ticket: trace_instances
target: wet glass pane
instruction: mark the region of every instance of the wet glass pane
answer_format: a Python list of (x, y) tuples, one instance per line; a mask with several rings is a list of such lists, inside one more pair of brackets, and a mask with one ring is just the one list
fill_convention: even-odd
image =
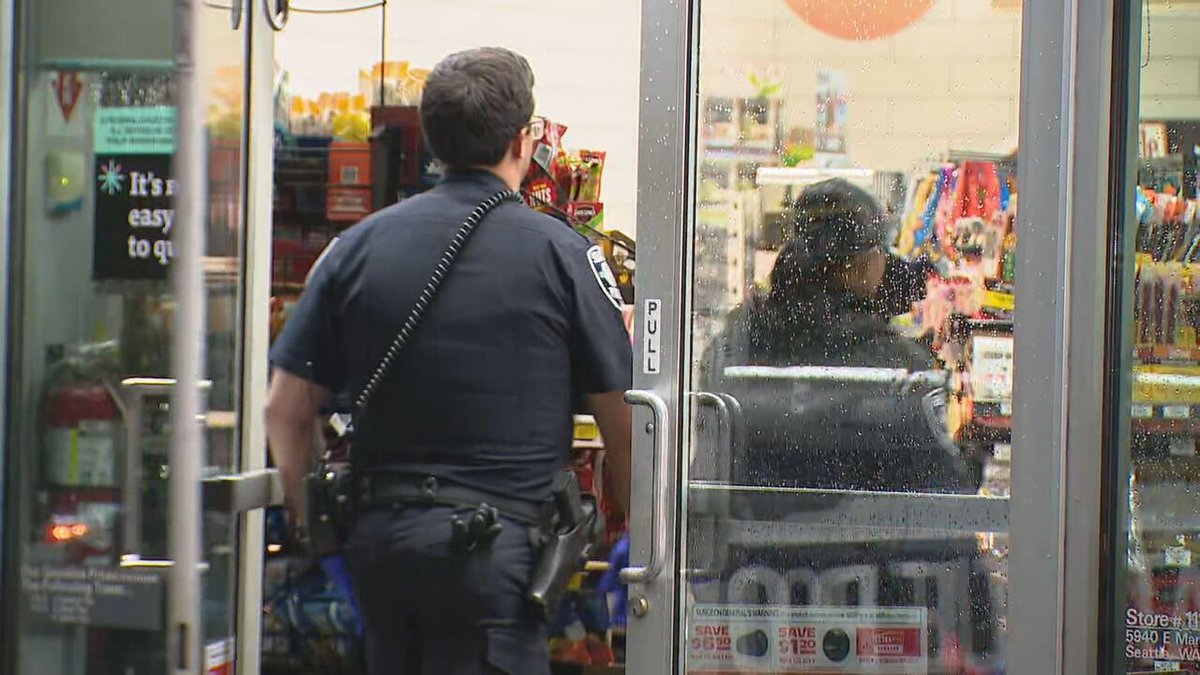
[(1007, 501), (1011, 428), (1013, 273), (1020, 13), (1008, 3), (978, 0), (855, 3), (706, 0), (701, 12), (697, 172), (692, 236), (690, 426), (684, 449), (688, 467), (686, 565), (680, 645), (688, 673), (764, 672), (1001, 673), (1005, 639)]
[[(168, 558), (168, 460), (173, 322), (179, 306), (168, 277), (176, 255), (174, 198), (182, 188), (173, 171), (179, 81), (172, 66), (173, 28), (170, 3), (108, 5), (73, 1), (54, 4), (21, 3), (30, 23), (20, 60), (24, 78), (22, 143), (14, 171), (24, 177), (15, 201), (12, 306), (16, 307), (9, 340), (14, 398), (7, 431), (11, 452), (9, 536), (13, 546), (14, 658), (17, 673), (95, 675), (166, 672), (164, 617)], [(243, 223), (243, 95), (246, 69), (245, 32), (232, 30), (229, 6), (208, 2), (196, 38), (205, 46), (198, 70), (206, 95), (207, 239), (205, 252), (207, 405), (203, 466), (208, 474), (231, 473), (239, 462), (239, 349)], [(217, 655), (234, 630), (236, 579), (236, 521), (226, 514), (204, 515), (203, 636)]]
[(1194, 36), (1200, 17), (1177, 4), (1143, 0), (1137, 3), (1131, 38), (1136, 49), (1129, 63), (1140, 89), (1132, 123), (1138, 125), (1128, 150), (1131, 169), (1122, 188), (1126, 211), (1119, 234), (1124, 246), (1113, 267), (1120, 272), (1123, 306), (1120, 315), (1109, 318), (1124, 328), (1114, 368), (1120, 383), (1119, 424), (1113, 506), (1115, 513), (1113, 612), (1112, 673), (1192, 672), (1200, 668), (1200, 500), (1200, 463), (1196, 441), (1199, 430), (1196, 405), (1200, 402), (1200, 351), (1197, 344), (1200, 292), (1196, 283), (1198, 269), (1197, 162), (1200, 157), (1200, 106), (1186, 70), (1196, 67)]

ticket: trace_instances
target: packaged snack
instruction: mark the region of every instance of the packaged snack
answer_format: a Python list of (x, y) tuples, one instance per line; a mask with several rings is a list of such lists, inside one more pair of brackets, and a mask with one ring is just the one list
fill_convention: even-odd
[(603, 225), (603, 203), (597, 202), (570, 202), (567, 207), (566, 212), (571, 223), (577, 228), (593, 231), (601, 230)]
[(562, 138), (567, 131), (567, 127), (546, 119), (542, 138), (536, 140), (530, 169), (531, 173), (540, 171), (544, 175), (558, 181), (564, 174), (568, 167), (566, 154), (562, 147)]
[(430, 72), (428, 69), (410, 69), (402, 83), (401, 88), (401, 95), (404, 105), (419, 105), (422, 96), (425, 83)]
[(547, 120), (542, 138), (535, 142), (532, 161), (523, 186), (527, 201), (532, 208), (562, 212), (569, 201), (570, 172), (569, 161), (561, 145), (561, 139), (566, 130), (566, 126)]
[[(359, 91), (373, 106), (386, 105), (404, 105), (403, 86), (409, 75), (410, 68), (408, 61), (390, 61), (383, 63), (376, 62), (372, 67), (371, 71), (359, 70)], [(382, 85), (382, 100), (381, 96), (381, 83)]]
[(606, 156), (604, 151), (581, 150), (578, 154), (579, 158), (579, 177), (577, 193), (573, 200), (584, 202), (594, 202), (599, 201), (601, 193), (602, 179)]
[(526, 203), (532, 208), (539, 210), (552, 209), (558, 204), (566, 200), (562, 198), (560, 190), (556, 182), (546, 176), (540, 175), (527, 179), (524, 188)]

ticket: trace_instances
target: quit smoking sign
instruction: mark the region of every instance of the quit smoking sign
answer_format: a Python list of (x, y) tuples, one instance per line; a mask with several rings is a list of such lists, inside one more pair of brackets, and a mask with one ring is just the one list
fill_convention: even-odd
[(174, 198), (179, 187), (171, 175), (171, 154), (97, 154), (95, 172), (95, 225), (93, 277), (98, 280), (149, 280), (166, 278), (170, 262), (175, 255), (171, 234), (175, 225)]
[(94, 199), (95, 208), (93, 277), (98, 280), (122, 280), (165, 279), (170, 261), (176, 255), (170, 238), (175, 222), (174, 198), (178, 188), (171, 174), (171, 159), (175, 150), (176, 109), (170, 106), (100, 107), (95, 110), (93, 132), (93, 149), (95, 158)]

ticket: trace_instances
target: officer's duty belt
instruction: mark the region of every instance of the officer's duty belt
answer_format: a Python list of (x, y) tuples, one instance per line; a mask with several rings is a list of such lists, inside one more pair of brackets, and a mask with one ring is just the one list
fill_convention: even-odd
[(541, 526), (547, 519), (549, 506), (505, 497), (460, 485), (447, 483), (432, 476), (421, 476), (372, 473), (361, 480), (359, 493), (360, 503), (365, 507), (379, 507), (397, 504), (432, 505), (473, 508), (485, 503), (497, 509), (503, 515), (530, 525)]

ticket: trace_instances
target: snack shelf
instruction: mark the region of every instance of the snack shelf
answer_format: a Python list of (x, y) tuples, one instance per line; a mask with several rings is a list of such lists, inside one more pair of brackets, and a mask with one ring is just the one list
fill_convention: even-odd
[(572, 450), (602, 450), (604, 446), (599, 434), (598, 427), (593, 416), (589, 415), (574, 415), (574, 432), (572, 444)]
[[(1141, 433), (1157, 433), (1200, 436), (1200, 405), (1178, 404), (1134, 404), (1131, 411), (1133, 431)], [(1003, 404), (1010, 411), (1002, 412), (998, 411), (1002, 404), (983, 404), (975, 403), (976, 412), (967, 426), (966, 439), (971, 440), (1003, 440), (992, 437), (991, 433), (1003, 431), (1011, 432), (1013, 425), (1010, 405)]]
[(1136, 477), (1139, 483), (1175, 483), (1182, 482), (1191, 484), (1195, 487), (1200, 487), (1200, 456), (1167, 456), (1165, 457), (1135, 457), (1134, 462)]
[(1137, 529), (1143, 533), (1175, 533), (1200, 530), (1200, 506), (1193, 497), (1200, 486), (1196, 481), (1175, 479), (1137, 485), (1136, 490), (1136, 498), (1138, 503), (1137, 520)]
[(703, 155), (703, 162), (759, 162), (778, 160), (778, 153), (772, 149), (753, 147), (740, 147), (719, 145), (708, 148)]
[(757, 184), (762, 185), (779, 185), (799, 187), (834, 178), (840, 178), (868, 189), (873, 189), (877, 171), (865, 169), (809, 168), (775, 167), (763, 167), (757, 171)]
[(1172, 364), (1185, 365), (1200, 365), (1200, 348), (1192, 348), (1161, 345), (1142, 346), (1135, 349), (1134, 354), (1138, 363), (1145, 365)]

